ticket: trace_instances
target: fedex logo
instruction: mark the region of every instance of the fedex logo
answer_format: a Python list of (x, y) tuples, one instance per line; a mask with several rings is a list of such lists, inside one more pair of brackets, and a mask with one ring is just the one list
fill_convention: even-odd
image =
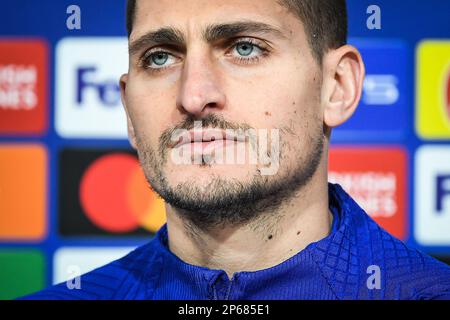
[(450, 199), (450, 174), (446, 174), (444, 175), (438, 175), (436, 178), (436, 211), (438, 214), (443, 213), (444, 209), (444, 200), (446, 200)]
[(94, 66), (89, 67), (81, 67), (77, 69), (77, 96), (76, 100), (79, 105), (83, 105), (85, 99), (86, 91), (92, 90), (97, 94), (97, 98), (106, 106), (117, 106), (120, 102), (120, 88), (117, 80), (109, 79), (102, 82), (94, 78), (98, 69)]
[(416, 178), (415, 189), (415, 214), (414, 229), (416, 238), (418, 242), (424, 245), (438, 245), (446, 246), (450, 245), (450, 147), (446, 146), (424, 146), (417, 151), (415, 161), (415, 174)]
[(100, 38), (91, 37), (83, 38), (69, 38), (61, 39), (56, 48), (56, 87), (55, 110), (55, 126), (59, 135), (65, 138), (102, 138), (127, 139), (126, 116), (121, 103), (120, 94), (119, 79), (122, 74), (127, 72), (128, 64), (127, 38)]

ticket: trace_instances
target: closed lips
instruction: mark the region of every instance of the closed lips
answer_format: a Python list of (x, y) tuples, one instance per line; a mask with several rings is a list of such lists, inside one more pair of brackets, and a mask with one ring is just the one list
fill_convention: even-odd
[(179, 147), (185, 144), (197, 142), (208, 142), (220, 140), (227, 140), (241, 142), (245, 142), (245, 136), (241, 135), (233, 135), (228, 132), (224, 130), (191, 130), (179, 136), (178, 140), (172, 144), (173, 148)]

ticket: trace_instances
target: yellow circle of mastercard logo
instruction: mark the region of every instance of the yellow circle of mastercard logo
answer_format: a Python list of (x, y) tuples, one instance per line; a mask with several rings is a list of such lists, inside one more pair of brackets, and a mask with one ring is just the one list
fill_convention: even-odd
[(156, 232), (166, 221), (164, 201), (149, 187), (138, 161), (134, 156), (126, 153), (112, 153), (101, 157), (94, 161), (87, 169), (81, 179), (80, 186), (80, 203), (89, 220), (97, 226), (109, 232), (118, 233), (129, 232), (141, 226), (152, 232)]
[(450, 139), (450, 41), (437, 41), (427, 40), (420, 43), (417, 49), (417, 60), (416, 109), (416, 128), (418, 135), (424, 139)]

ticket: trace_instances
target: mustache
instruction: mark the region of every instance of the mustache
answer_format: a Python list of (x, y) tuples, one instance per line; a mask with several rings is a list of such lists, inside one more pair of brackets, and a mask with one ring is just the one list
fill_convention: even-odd
[(194, 128), (195, 121), (202, 121), (202, 128), (210, 128), (226, 130), (226, 129), (239, 130), (246, 130), (253, 129), (251, 126), (245, 123), (237, 123), (225, 120), (223, 116), (221, 115), (211, 113), (206, 116), (202, 118), (199, 118), (191, 114), (190, 114), (182, 121), (174, 126), (163, 131), (159, 139), (159, 150), (160, 154), (164, 154), (164, 151), (168, 148), (172, 141), (171, 140), (177, 130), (190, 130)]

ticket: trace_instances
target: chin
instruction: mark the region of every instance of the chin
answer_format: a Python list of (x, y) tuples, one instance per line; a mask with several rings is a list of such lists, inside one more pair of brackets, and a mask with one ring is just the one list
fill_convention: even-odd
[(190, 164), (188, 165), (173, 165), (165, 171), (165, 175), (168, 182), (173, 186), (185, 183), (194, 183), (198, 186), (207, 185), (215, 179), (234, 181), (239, 181), (243, 182), (252, 178), (258, 173), (256, 166), (247, 164), (243, 165), (217, 164), (206, 165)]

